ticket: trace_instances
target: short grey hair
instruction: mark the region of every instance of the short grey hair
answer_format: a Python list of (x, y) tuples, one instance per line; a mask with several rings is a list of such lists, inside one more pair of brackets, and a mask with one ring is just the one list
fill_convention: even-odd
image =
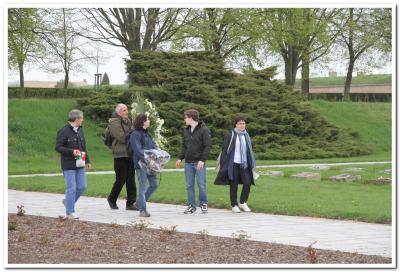
[(70, 111), (68, 115), (68, 121), (74, 122), (77, 119), (79, 119), (83, 117), (83, 112), (77, 109), (74, 109)]
[(115, 109), (115, 112), (118, 113), (121, 109), (123, 106), (128, 107), (124, 104), (121, 103), (117, 105)]

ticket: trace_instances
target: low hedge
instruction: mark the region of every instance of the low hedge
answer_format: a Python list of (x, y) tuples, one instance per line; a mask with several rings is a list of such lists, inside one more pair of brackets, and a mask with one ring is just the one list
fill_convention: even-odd
[(57, 88), (26, 88), (12, 87), (8, 87), (8, 97), (11, 98), (80, 98), (88, 96), (95, 91), (91, 89), (85, 89), (73, 88), (69, 89)]

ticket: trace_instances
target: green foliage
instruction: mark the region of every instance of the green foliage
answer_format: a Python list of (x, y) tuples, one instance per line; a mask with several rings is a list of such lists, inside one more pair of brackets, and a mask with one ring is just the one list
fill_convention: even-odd
[(105, 73), (102, 79), (101, 85), (110, 85), (110, 81), (107, 73)]
[(276, 71), (272, 68), (257, 72), (255, 71), (240, 75), (225, 70), (220, 59), (207, 52), (168, 53), (160, 52), (147, 52), (145, 53), (132, 53), (131, 60), (127, 60), (127, 69), (133, 88), (127, 91), (113, 91), (101, 94), (94, 94), (87, 98), (80, 100), (80, 107), (92, 117), (101, 122), (109, 118), (102, 109), (118, 103), (132, 104), (124, 102), (139, 90), (156, 105), (160, 115), (165, 121), (165, 127), (168, 131), (166, 135), (169, 142), (168, 150), (173, 156), (177, 156), (180, 147), (182, 130), (184, 126), (183, 113), (184, 109), (193, 108), (199, 110), (201, 119), (208, 125), (212, 133), (213, 145), (210, 159), (216, 158), (221, 146), (224, 134), (233, 127), (232, 120), (236, 114), (243, 113), (248, 119), (248, 130), (253, 139), (253, 144), (257, 159), (301, 159), (358, 156), (369, 154), (372, 150), (365, 145), (360, 143), (353, 132), (339, 128), (331, 124), (325, 119), (307, 103), (301, 103), (301, 97), (277, 81), (270, 79)]
[(18, 87), (8, 87), (8, 97), (11, 98), (72, 98), (87, 97), (93, 90), (89, 89), (85, 89), (75, 88), (71, 89), (57, 88), (25, 88), (21, 89)]

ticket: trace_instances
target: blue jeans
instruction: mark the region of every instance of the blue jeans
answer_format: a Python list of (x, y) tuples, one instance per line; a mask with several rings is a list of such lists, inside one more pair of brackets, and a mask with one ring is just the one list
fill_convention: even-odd
[(77, 170), (68, 170), (62, 171), (65, 179), (66, 187), (65, 198), (66, 214), (69, 215), (75, 211), (75, 204), (81, 195), (81, 194), (85, 192), (87, 187), (86, 182), (85, 168), (84, 167), (80, 168), (77, 168)]
[(197, 170), (197, 162), (193, 163), (185, 163), (186, 190), (187, 190), (188, 201), (188, 205), (193, 206), (191, 207), (196, 207), (195, 189), (194, 187), (195, 181), (195, 177), (197, 178), (197, 182), (199, 190), (199, 199), (200, 205), (205, 204), (207, 204), (206, 180), (206, 167), (205, 163), (203, 167), (201, 170)]
[[(146, 210), (146, 203), (150, 198), (150, 197), (156, 190), (158, 186), (156, 175), (148, 175), (144, 170), (140, 169), (136, 169), (138, 175), (139, 185), (139, 191), (137, 199), (137, 205), (139, 210)], [(148, 182), (145, 181), (150, 181)]]

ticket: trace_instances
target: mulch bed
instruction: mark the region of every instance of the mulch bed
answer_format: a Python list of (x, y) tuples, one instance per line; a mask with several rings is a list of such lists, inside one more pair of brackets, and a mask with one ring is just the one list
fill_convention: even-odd
[(247, 240), (246, 238), (227, 238), (210, 236), (205, 233), (199, 234), (193, 234), (176, 232), (172, 228), (161, 230), (150, 229), (144, 224), (138, 222), (134, 225), (123, 225), (97, 223), (75, 220), (69, 220), (37, 216), (9, 214), (8, 259), (8, 264), (153, 264), (231, 264), (235, 263), (248, 264), (382, 264), (391, 264), (391, 258), (364, 255), (343, 252), (277, 244)]

